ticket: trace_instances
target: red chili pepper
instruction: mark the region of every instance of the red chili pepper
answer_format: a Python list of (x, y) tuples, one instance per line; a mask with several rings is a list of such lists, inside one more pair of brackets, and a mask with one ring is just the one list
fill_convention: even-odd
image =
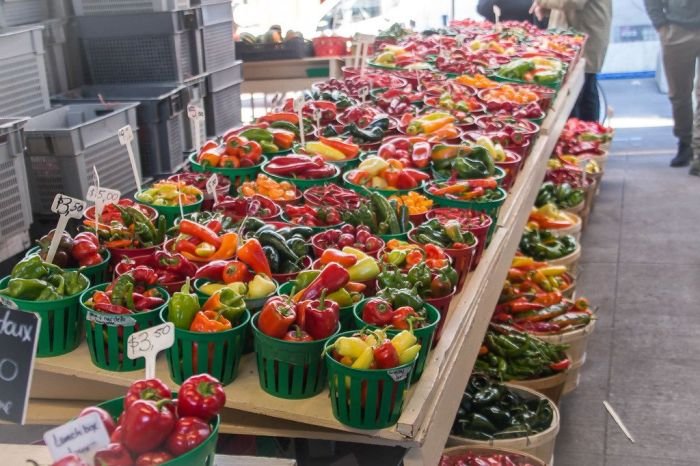
[(114, 431), (116, 426), (114, 420), (110, 414), (105, 410), (99, 407), (95, 406), (90, 406), (85, 408), (79, 413), (78, 417), (86, 416), (93, 413), (97, 413), (102, 421), (108, 434), (111, 435)]
[(136, 459), (135, 466), (152, 466), (159, 465), (171, 460), (173, 457), (170, 453), (163, 451), (157, 451), (155, 452), (148, 452), (141, 455)]
[(523, 301), (517, 301), (509, 304), (508, 306), (509, 310), (513, 313), (518, 313), (537, 310), (545, 308), (545, 306), (541, 304), (531, 302)]
[(125, 409), (121, 423), (123, 430), (122, 438), (124, 444), (132, 453), (139, 454), (156, 450), (173, 430), (175, 423), (175, 417), (171, 409), (164, 406), (173, 402), (169, 399), (163, 399), (156, 402), (149, 400), (136, 400)]
[(298, 302), (308, 300), (314, 300), (320, 298), (321, 294), (324, 289), (329, 293), (336, 291), (345, 286), (349, 281), (349, 274), (347, 270), (337, 263), (329, 263), (324, 267), (316, 278), (304, 289), (299, 291), (292, 299), (294, 302)]
[(160, 379), (141, 379), (143, 380), (138, 380), (131, 384), (124, 399), (124, 409), (126, 409), (137, 400), (147, 400), (158, 401), (164, 399), (171, 399), (171, 394), (170, 390)]
[(163, 298), (154, 296), (145, 296), (134, 293), (134, 304), (137, 311), (149, 310), (154, 309), (160, 306), (165, 302)]
[(123, 444), (115, 443), (111, 443), (104, 448), (95, 452), (93, 459), (94, 464), (101, 466), (131, 466), (134, 464), (131, 456), (129, 452)]
[(570, 364), (570, 359), (566, 358), (560, 361), (550, 364), (550, 369), (556, 372), (560, 372), (565, 370), (569, 368)]
[(272, 274), (269, 263), (260, 243), (256, 238), (249, 238), (238, 250), (237, 254), (239, 259), (253, 269), (257, 273), (262, 273), (269, 277), (273, 276)]
[[(304, 342), (308, 341), (312, 341), (315, 339), (305, 331), (304, 331), (300, 325), (295, 325), (293, 330), (289, 330), (284, 336), (282, 340), (287, 341)], [(299, 321), (299, 317), (297, 315), (297, 321)]]
[(396, 348), (392, 345), (390, 340), (385, 340), (373, 350), (374, 354), (374, 360), (378, 369), (387, 369), (399, 366), (399, 356)]
[(196, 254), (197, 244), (187, 239), (181, 239), (176, 239), (175, 246), (175, 250), (180, 253), (185, 252), (192, 254)]
[(324, 289), (319, 300), (301, 302), (299, 305), (304, 307), (305, 330), (313, 339), (318, 340), (326, 338), (330, 336), (337, 330), (339, 319), (339, 307), (337, 303), (325, 299), (327, 289)]
[(409, 330), (420, 327), (421, 323), (424, 319), (410, 306), (403, 306), (393, 310), (391, 317), (391, 326), (399, 330)]
[(393, 309), (390, 303), (383, 299), (379, 298), (372, 298), (365, 303), (362, 314), (362, 319), (365, 323), (380, 326), (390, 325), (393, 314)]
[(94, 303), (93, 307), (95, 311), (104, 312), (104, 313), (120, 315), (125, 315), (134, 314), (131, 310), (123, 306), (119, 305), (112, 304), (106, 303)]
[(152, 268), (142, 265), (140, 265), (130, 270), (129, 274), (131, 274), (133, 278), (135, 283), (140, 284), (146, 286), (151, 286), (156, 284), (158, 280), (157, 274)]
[(351, 267), (357, 263), (357, 257), (351, 254), (345, 253), (337, 249), (333, 248), (325, 249), (320, 258), (320, 264), (325, 265), (332, 262), (336, 262), (345, 268)]
[(193, 237), (210, 244), (218, 249), (221, 245), (221, 240), (216, 233), (207, 227), (186, 219), (182, 219), (179, 224), (179, 229), (180, 233)]
[(197, 271), (194, 275), (194, 279), (205, 279), (210, 281), (219, 282), (223, 281), (223, 274), (225, 269), (230, 262), (227, 260), (215, 260), (204, 265), (200, 268)]
[(276, 338), (282, 338), (296, 319), (296, 313), (294, 304), (288, 298), (279, 296), (275, 296), (267, 300), (260, 313), (257, 324), (261, 332), (269, 336)]
[(299, 175), (311, 169), (317, 168), (315, 163), (306, 157), (306, 160), (283, 164), (281, 159), (284, 159), (290, 156), (284, 156), (282, 157), (276, 157), (273, 161), (266, 165), (265, 170), (271, 174), (280, 176)]
[(208, 421), (215, 417), (225, 404), (226, 398), (222, 385), (217, 379), (208, 374), (201, 374), (192, 376), (183, 382), (178, 392), (177, 407), (179, 416), (194, 416), (204, 420)]
[(206, 440), (211, 433), (211, 429), (208, 423), (197, 417), (187, 416), (177, 420), (169, 436), (167, 437), (166, 444), (168, 451), (177, 457), (193, 449)]

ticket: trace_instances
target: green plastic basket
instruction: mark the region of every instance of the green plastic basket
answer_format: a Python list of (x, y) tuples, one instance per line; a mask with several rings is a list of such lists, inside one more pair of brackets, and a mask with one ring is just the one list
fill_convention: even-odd
[(412, 191), (416, 192), (420, 191), (423, 187), (425, 183), (422, 183), (418, 186), (414, 188), (408, 189), (382, 189), (363, 186), (358, 185), (351, 183), (348, 179), (349, 171), (343, 174), (342, 178), (345, 186), (363, 196), (367, 195), (367, 192), (375, 192), (381, 194), (386, 197), (394, 195), (400, 196), (405, 195)]
[[(3, 296), (15, 303), (20, 310), (28, 312), (33, 312), (40, 317), (39, 336), (37, 344), (37, 357), (48, 357), (57, 356), (71, 352), (79, 346), (82, 338), (84, 320), (81, 315), (79, 300), (82, 292), (59, 300), (47, 301), (33, 301)], [(0, 289), (6, 288), (11, 277), (7, 276), (0, 281)]]
[(80, 295), (80, 304), (82, 315), (85, 320), (86, 338), (93, 364), (102, 369), (119, 372), (136, 370), (145, 368), (145, 362), (144, 358), (130, 359), (126, 354), (126, 347), (128, 339), (133, 333), (153, 326), (160, 323), (159, 315), (161, 310), (167, 307), (170, 298), (168, 292), (162, 288), (157, 288), (165, 299), (164, 304), (152, 310), (132, 314), (127, 316), (108, 314), (95, 311), (84, 305), (96, 291), (102, 291), (110, 284), (104, 283), (88, 289)]
[(387, 369), (361, 370), (348, 367), (335, 360), (329, 347), (336, 339), (342, 336), (349, 337), (355, 332), (351, 331), (337, 335), (329, 341), (325, 357), (328, 373), (329, 394), (333, 413), (336, 419), (343, 424), (357, 429), (379, 429), (393, 426), (398, 420), (402, 411), (406, 392), (410, 384), (411, 374), (416, 361), (395, 368)]
[[(171, 378), (178, 384), (182, 384), (190, 376), (201, 373), (207, 373), (218, 379), (224, 385), (229, 384), (236, 378), (250, 320), (250, 312), (246, 310), (237, 326), (229, 330), (209, 333), (194, 332), (175, 328), (175, 340), (173, 345), (166, 350), (166, 357)], [(160, 316), (162, 322), (167, 322), (168, 308), (161, 310)], [(200, 348), (206, 346), (206, 350)], [(194, 355), (196, 350), (196, 362)]]
[[(507, 174), (505, 170), (499, 166), (495, 166), (494, 175), (493, 177), (497, 182), (499, 186), (502, 186)], [(435, 169), (431, 167), (431, 173), (434, 180), (441, 181), (449, 180), (450, 176), (445, 176)]]
[[(414, 383), (420, 379), (426, 364), (428, 355), (432, 347), (434, 337), (441, 318), (440, 312), (432, 305), (425, 303), (423, 308), (426, 309), (428, 325), (414, 330), (414, 333), (418, 340), (421, 346), (412, 375), (411, 382)], [(354, 308), (353, 315), (355, 324), (357, 328), (369, 327), (371, 329), (377, 329), (378, 327), (364, 322), (361, 317), (363, 308), (368, 300), (364, 300), (357, 303)], [(401, 331), (393, 329), (386, 329), (387, 337), (391, 338)]]
[[(105, 248), (101, 253), (101, 255), (104, 260), (103, 262), (95, 265), (79, 268), (64, 268), (65, 271), (69, 271), (78, 270), (90, 280), (90, 283), (103, 283), (109, 281), (111, 277), (109, 270), (109, 263), (111, 259), (111, 253)], [(37, 246), (30, 249), (26, 252), (25, 257), (36, 254), (40, 251), (40, 247)]]
[[(186, 453), (164, 463), (163, 466), (214, 466), (214, 460), (219, 431), (220, 422), (220, 418), (218, 415), (210, 421), (211, 433), (202, 443)], [(108, 412), (116, 422), (122, 413), (124, 406), (124, 397), (121, 397), (101, 403), (97, 406)], [(172, 393), (173, 400), (177, 397), (177, 393)]]
[(261, 388), (266, 392), (276, 397), (290, 399), (300, 399), (312, 397), (321, 392), (326, 385), (326, 366), (323, 360), (323, 351), (327, 341), (340, 332), (340, 325), (333, 335), (325, 339), (307, 342), (289, 342), (268, 336), (259, 330), (257, 323), (260, 313), (257, 313), (251, 320), (259, 379)]
[[(355, 329), (353, 311), (355, 304), (339, 308), (341, 331), (346, 331)], [(292, 281), (287, 283), (281, 284), (278, 289), (278, 294), (291, 296), (293, 285)]]
[[(404, 241), (408, 241), (408, 231), (396, 234), (377, 234), (377, 236), (383, 240), (385, 244), (392, 240)], [(416, 227), (412, 222), (411, 222), (409, 222), (409, 231)]]
[[(166, 218), (166, 224), (168, 229), (175, 225), (175, 220), (180, 217), (181, 211), (179, 205), (171, 206), (160, 206), (147, 203), (138, 199), (139, 193), (136, 193), (135, 198), (141, 203), (153, 208), (162, 216)], [(203, 196), (199, 196), (199, 200), (193, 204), (183, 205), (182, 212), (186, 214), (200, 211), (203, 200)]]
[(269, 162), (262, 165), (262, 172), (274, 180), (279, 182), (284, 181), (290, 182), (302, 191), (308, 188), (316, 186), (321, 186), (329, 184), (336, 184), (341, 173), (341, 169), (337, 166), (333, 165), (336, 172), (336, 174), (328, 178), (312, 179), (305, 179), (284, 177), (272, 174), (265, 169)]
[(424, 188), (424, 194), (430, 199), (439, 207), (453, 207), (467, 209), (471, 209), (476, 211), (483, 212), (490, 216), (492, 220), (487, 237), (487, 244), (491, 239), (493, 234), (496, 230), (499, 212), (507, 197), (507, 193), (504, 189), (499, 187), (497, 191), (501, 194), (498, 199), (488, 201), (468, 200), (458, 200), (448, 199), (444, 197), (431, 194), (428, 190), (429, 185)]
[(259, 164), (251, 167), (235, 168), (213, 167), (205, 167), (196, 161), (196, 153), (191, 153), (188, 159), (193, 172), (206, 173), (216, 173), (226, 177), (231, 181), (231, 187), (229, 191), (230, 195), (236, 195), (237, 188), (245, 181), (254, 181), (261, 170), (262, 165), (267, 162), (268, 158), (263, 155)]
[[(269, 298), (275, 295), (274, 291), (273, 293), (265, 297), (252, 299), (244, 298), (247, 310), (253, 313), (261, 309)], [(202, 304), (211, 296), (199, 290), (201, 286), (209, 282), (204, 279), (198, 279), (194, 281), (194, 285), (195, 292), (199, 298)], [(279, 284), (273, 280), (273, 281), (279, 289)]]

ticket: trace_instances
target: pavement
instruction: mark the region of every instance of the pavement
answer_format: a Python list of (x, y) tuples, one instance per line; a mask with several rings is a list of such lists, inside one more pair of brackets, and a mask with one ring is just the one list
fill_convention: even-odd
[[(625, 122), (618, 127), (594, 212), (583, 235), (583, 258), (577, 290), (599, 308), (597, 325), (589, 340), (587, 360), (582, 370), (582, 380), (577, 390), (564, 398), (560, 408), (562, 422), (555, 455), (555, 466), (697, 466), (700, 447), (694, 439), (697, 432), (697, 410), (700, 406), (696, 388), (700, 385), (700, 321), (697, 303), (700, 298), (700, 238), (696, 233), (700, 220), (700, 178), (689, 176), (686, 168), (670, 168), (668, 164), (675, 151), (675, 143), (669, 123), (670, 107), (665, 96), (657, 92), (653, 80), (602, 82), (610, 104), (616, 108), (613, 124)], [(609, 401), (637, 441), (631, 444), (604, 410), (602, 400)]]

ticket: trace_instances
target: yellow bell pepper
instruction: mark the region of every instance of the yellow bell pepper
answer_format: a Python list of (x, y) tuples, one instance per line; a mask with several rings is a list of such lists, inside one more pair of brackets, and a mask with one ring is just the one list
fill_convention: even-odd
[(370, 176), (375, 177), (381, 172), (389, 167), (389, 163), (381, 157), (375, 156), (371, 156), (361, 162), (357, 169), (367, 172)]
[(334, 148), (326, 145), (321, 142), (317, 141), (311, 141), (305, 144), (305, 150), (310, 153), (320, 155), (324, 160), (337, 161), (341, 161), (346, 159), (346, 155)]
[(349, 276), (351, 281), (362, 282), (376, 278), (380, 274), (380, 269), (375, 258), (369, 257), (365, 257), (348, 269)]

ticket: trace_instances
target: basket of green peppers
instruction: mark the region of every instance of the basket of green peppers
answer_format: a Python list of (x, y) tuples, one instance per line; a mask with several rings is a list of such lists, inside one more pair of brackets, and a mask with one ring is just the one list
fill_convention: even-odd
[(555, 184), (550, 181), (546, 181), (541, 187), (536, 198), (535, 207), (541, 207), (550, 203), (555, 205), (560, 209), (574, 211), (580, 211), (585, 200), (585, 194), (584, 190), (572, 187), (569, 183)]
[[(533, 229), (526, 229), (521, 238), (519, 246), (520, 251), (525, 255), (531, 257), (537, 261), (544, 261), (563, 260), (569, 256), (574, 256), (579, 247), (575, 238), (571, 235), (555, 236), (551, 231), (532, 228)], [(561, 265), (557, 263), (552, 265)]]
[(365, 225), (369, 227), (370, 233), (377, 235), (386, 242), (393, 239), (406, 240), (407, 236), (413, 225), (409, 220), (409, 211), (407, 206), (398, 204), (397, 200), (389, 200), (380, 193), (367, 191), (367, 196), (370, 202), (362, 202), (357, 209), (343, 211), (342, 218), (344, 222), (354, 226)]
[(506, 176), (506, 171), (495, 165), (494, 159), (486, 147), (479, 145), (468, 146), (463, 144), (459, 145), (438, 144), (432, 148), (431, 157), (431, 167), (433, 178), (437, 180), (446, 180), (453, 177), (457, 179), (480, 179), (494, 177), (499, 185)]
[(24, 258), (14, 266), (9, 276), (0, 280), (0, 294), (14, 302), (20, 310), (36, 313), (41, 319), (41, 323), (37, 348), (37, 356), (42, 357), (62, 355), (73, 350), (79, 345), (82, 336), (83, 324), (79, 303), (80, 294), (90, 286), (89, 279), (77, 270), (66, 271), (53, 264), (45, 262), (36, 254)]
[(493, 447), (514, 445), (499, 445), (499, 440), (524, 438), (529, 441), (528, 448), (534, 448), (538, 442), (539, 437), (548, 437), (536, 435), (546, 432), (555, 434), (558, 429), (559, 415), (557, 407), (549, 400), (540, 394), (523, 388), (503, 384), (482, 374), (473, 374), (468, 383), (456, 415), (451, 432), (450, 442), (454, 444), (478, 444), (487, 442)]

